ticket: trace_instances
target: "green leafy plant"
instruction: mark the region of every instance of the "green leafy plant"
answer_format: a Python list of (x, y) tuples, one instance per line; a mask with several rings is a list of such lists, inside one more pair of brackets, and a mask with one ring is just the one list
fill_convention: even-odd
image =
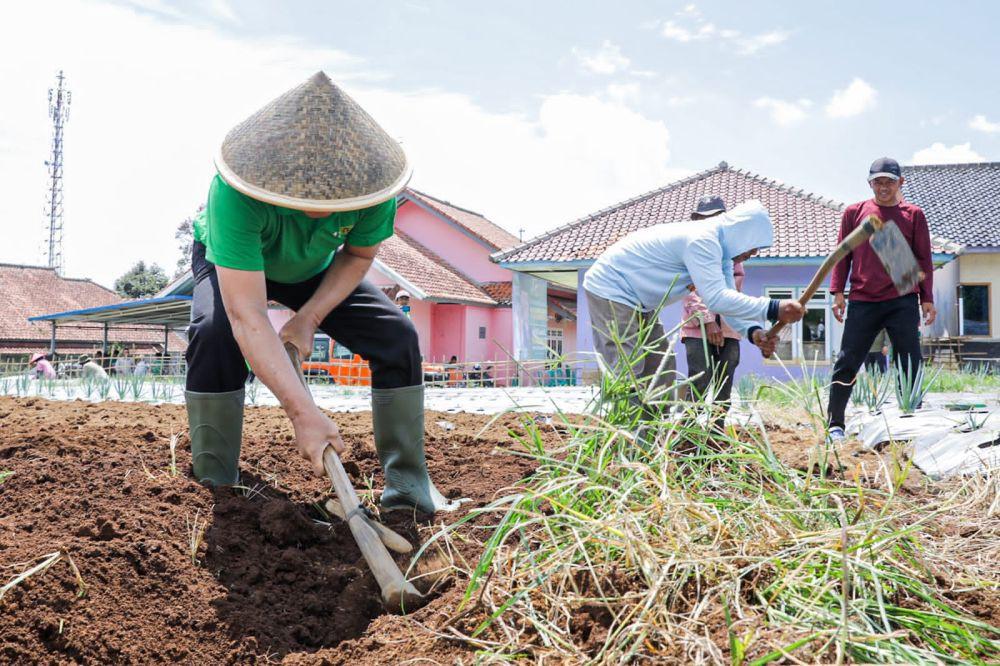
[(96, 391), (101, 400), (104, 401), (108, 400), (111, 393), (112, 386), (112, 382), (110, 378), (102, 377), (95, 379)]
[(84, 398), (89, 401), (96, 389), (96, 383), (94, 378), (90, 375), (83, 375), (81, 379), (81, 384)]
[(912, 366), (911, 360), (907, 356), (905, 370), (900, 362), (896, 374), (896, 383), (895, 381), (897, 404), (902, 414), (913, 414), (922, 403), (924, 398), (934, 383), (940, 370), (935, 370), (929, 377), (925, 376), (925, 364), (920, 364), (915, 370)]
[(31, 376), (25, 372), (16, 376), (15, 383), (15, 388), (17, 396), (21, 397), (29, 394), (31, 386)]
[[(485, 661), (521, 658), (566, 663), (719, 663), (723, 656), (709, 638), (724, 617), (731, 662), (762, 664), (777, 660), (834, 663), (980, 663), (1000, 660), (1000, 629), (964, 612), (947, 597), (926, 562), (918, 526), (956, 509), (943, 501), (917, 518), (896, 492), (906, 473), (892, 473), (892, 485), (881, 490), (787, 466), (776, 457), (766, 431), (721, 435), (705, 426), (706, 404), (679, 403), (673, 411), (655, 410), (634, 400), (643, 390), (627, 375), (603, 375), (600, 407), (586, 423), (567, 426), (568, 437), (555, 451), (547, 448), (537, 423), (526, 421), (520, 447), (537, 470), (504, 496), (433, 535), (414, 559), (470, 528), (490, 530), (482, 555), (467, 572), (458, 560), (453, 565), (469, 577), (464, 596), (449, 630), (477, 649)], [(812, 375), (790, 388), (775, 387), (812, 414), (822, 400), (823, 380)], [(589, 642), (578, 640), (576, 618), (600, 618), (601, 632)]]
[(870, 371), (857, 375), (851, 395), (852, 402), (855, 406), (864, 407), (872, 414), (880, 413), (892, 395), (896, 381), (896, 373), (893, 367), (888, 372)]
[(758, 390), (761, 384), (761, 378), (753, 374), (747, 374), (740, 376), (736, 387), (738, 395), (743, 402), (751, 402), (756, 399)]
[(125, 400), (129, 390), (129, 380), (128, 376), (118, 374), (114, 374), (110, 381), (119, 400)]
[(140, 401), (144, 393), (144, 389), (146, 381), (146, 377), (143, 375), (134, 375), (127, 375), (126, 378), (128, 382), (128, 391), (133, 401)]

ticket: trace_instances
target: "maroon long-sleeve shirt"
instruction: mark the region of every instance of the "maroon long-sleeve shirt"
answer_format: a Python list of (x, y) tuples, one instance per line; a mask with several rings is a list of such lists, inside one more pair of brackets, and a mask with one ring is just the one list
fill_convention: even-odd
[[(911, 293), (917, 292), (921, 302), (932, 303), (933, 265), (929, 230), (924, 213), (918, 206), (904, 202), (892, 207), (882, 207), (872, 199), (848, 206), (843, 214), (838, 240), (840, 242), (857, 227), (860, 222), (873, 214), (885, 221), (893, 221), (909, 243), (919, 266), (926, 276)], [(849, 274), (851, 283), (849, 300), (866, 301), (884, 301), (904, 295), (898, 292), (869, 243), (865, 242), (836, 264), (832, 272), (830, 290), (834, 293), (843, 292)]]

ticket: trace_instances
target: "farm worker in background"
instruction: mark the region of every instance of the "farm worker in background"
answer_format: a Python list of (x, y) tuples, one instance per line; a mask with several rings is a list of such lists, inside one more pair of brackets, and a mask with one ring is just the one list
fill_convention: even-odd
[(108, 379), (108, 374), (104, 369), (89, 356), (85, 354), (80, 356), (77, 363), (81, 366), (81, 376), (87, 378), (87, 377), (97, 379)]
[[(832, 272), (830, 292), (834, 294), (833, 315), (842, 323), (848, 310), (840, 350), (834, 366), (828, 408), (830, 441), (844, 440), (845, 410), (851, 394), (855, 377), (879, 332), (885, 328), (894, 351), (894, 358), (900, 373), (917, 372), (922, 362), (919, 335), (922, 312), (925, 325), (930, 325), (936, 318), (932, 287), (933, 273), (929, 228), (922, 209), (902, 200), (901, 189), (904, 181), (899, 164), (895, 159), (884, 157), (874, 161), (870, 167), (868, 181), (874, 195), (871, 199), (848, 206), (843, 213), (838, 243), (870, 215), (895, 223), (907, 240), (925, 277), (911, 293), (900, 295), (869, 243), (863, 243), (835, 266)], [(844, 292), (850, 275), (850, 308), (846, 306)]]
[(139, 376), (145, 376), (149, 374), (150, 367), (148, 362), (144, 357), (140, 357), (136, 363), (134, 371), (134, 375)]
[(885, 329), (882, 329), (876, 337), (870, 348), (865, 360), (864, 364), (868, 372), (880, 372), (884, 373), (888, 371), (888, 362), (889, 342), (888, 335)]
[[(719, 428), (723, 425), (730, 398), (735, 370), (740, 360), (740, 334), (721, 317), (708, 309), (696, 291), (689, 291), (682, 301), (682, 320), (681, 339), (685, 347), (688, 366), (688, 376), (702, 375), (693, 381), (697, 399), (706, 398), (710, 383), (714, 383), (716, 390), (714, 400), (721, 413), (716, 423)], [(725, 212), (726, 207), (722, 197), (709, 195), (701, 198), (691, 216), (692, 220), (710, 219)], [(734, 262), (733, 269), (735, 290), (741, 291), (745, 273), (741, 262)], [(705, 339), (701, 338), (704, 325)]]
[(29, 359), (29, 367), (32, 373), (36, 378), (55, 379), (57, 375), (56, 371), (47, 359), (45, 354), (40, 353), (36, 353)]
[(403, 289), (396, 294), (395, 303), (406, 316), (410, 318), (410, 294)]
[(135, 368), (135, 364), (128, 348), (123, 348), (115, 362), (114, 369), (116, 375), (125, 376), (133, 374)]
[[(733, 266), (772, 244), (772, 225), (768, 214), (759, 201), (751, 200), (712, 219), (656, 225), (629, 234), (602, 253), (586, 274), (583, 282), (591, 317), (595, 347), (610, 369), (621, 371), (621, 363), (627, 359), (635, 376), (647, 379), (654, 376), (669, 346), (657, 315), (662, 307), (678, 300), (688, 293), (687, 287), (692, 284), (709, 310), (725, 317), (734, 330), (746, 336), (766, 354), (772, 354), (778, 339), (764, 333), (764, 320), (778, 320), (791, 324), (802, 319), (805, 310), (797, 301), (752, 297), (738, 292), (734, 281)], [(673, 382), (673, 361), (657, 379), (658, 386), (666, 388)], [(637, 360), (640, 346), (651, 348), (652, 352)], [(644, 341), (639, 338), (642, 331), (650, 333)], [(624, 357), (619, 359), (619, 344)]]
[[(195, 282), (187, 354), (186, 396), (194, 472), (199, 481), (219, 485), (237, 483), (247, 363), (280, 402), (293, 424), (299, 451), (319, 476), (323, 474), (322, 453), (328, 445), (341, 453), (345, 448), (336, 424), (313, 403), (289, 362), (283, 345), (288, 342), (307, 358), (317, 328), (369, 361), (372, 374), (372, 414), (375, 445), (386, 479), (380, 503), (384, 509), (415, 508), (427, 513), (456, 507), (436, 490), (428, 475), (424, 450), (424, 392), (418, 338), (413, 324), (380, 289), (364, 279), (381, 242), (393, 234), (396, 197), (410, 179), (410, 166), (399, 144), (321, 71), (268, 104), (228, 133), (214, 161), (219, 173), (212, 180), (204, 213), (195, 219), (192, 267)], [(267, 300), (275, 300), (296, 312), (276, 334), (267, 317)]]

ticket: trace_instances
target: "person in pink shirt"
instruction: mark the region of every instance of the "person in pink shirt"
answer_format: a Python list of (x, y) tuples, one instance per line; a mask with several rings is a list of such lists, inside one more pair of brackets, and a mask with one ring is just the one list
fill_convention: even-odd
[(36, 353), (29, 359), (29, 367), (33, 375), (38, 378), (54, 379), (58, 376), (55, 370), (44, 354), (40, 353)]
[[(693, 382), (697, 400), (706, 397), (711, 383), (717, 387), (713, 402), (718, 408), (717, 427), (721, 429), (729, 403), (735, 370), (740, 360), (740, 336), (721, 316), (709, 311), (692, 286), (689, 294), (682, 300), (682, 322), (681, 339), (685, 347), (688, 365), (688, 376), (700, 375)], [(722, 197), (708, 194), (699, 200), (696, 211), (691, 214), (691, 220), (707, 219), (727, 211)], [(736, 289), (741, 291), (745, 274), (742, 263), (734, 263), (734, 280)]]

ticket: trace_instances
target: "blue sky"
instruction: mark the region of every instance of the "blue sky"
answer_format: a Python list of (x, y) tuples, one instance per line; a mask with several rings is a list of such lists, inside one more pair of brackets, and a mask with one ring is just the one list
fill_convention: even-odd
[(173, 229), (205, 196), (213, 152), (229, 126), (318, 69), (324, 69), (403, 142), (415, 164), (414, 186), (485, 214), (525, 238), (722, 161), (844, 202), (864, 198), (866, 167), (875, 156), (890, 154), (905, 162), (1000, 160), (1000, 87), (995, 29), (1000, 23), (1000, 4), (983, 2), (944, 3), (636, 2), (267, 2), (138, 0), (114, 2), (63, 0), (44, 10), (26, 4), (12, 11), (10, 24), (22, 27), (0, 46), (0, 83), (11, 99), (0, 111), (0, 180), (12, 188), (0, 203), (2, 225), (17, 225), (13, 241), (0, 248), (0, 260), (35, 264), (43, 237), (44, 165), (48, 139), (44, 95), (59, 67), (66, 69), (74, 95), (73, 115), (67, 128), (66, 255), (68, 272), (108, 284), (138, 258), (174, 265)]

